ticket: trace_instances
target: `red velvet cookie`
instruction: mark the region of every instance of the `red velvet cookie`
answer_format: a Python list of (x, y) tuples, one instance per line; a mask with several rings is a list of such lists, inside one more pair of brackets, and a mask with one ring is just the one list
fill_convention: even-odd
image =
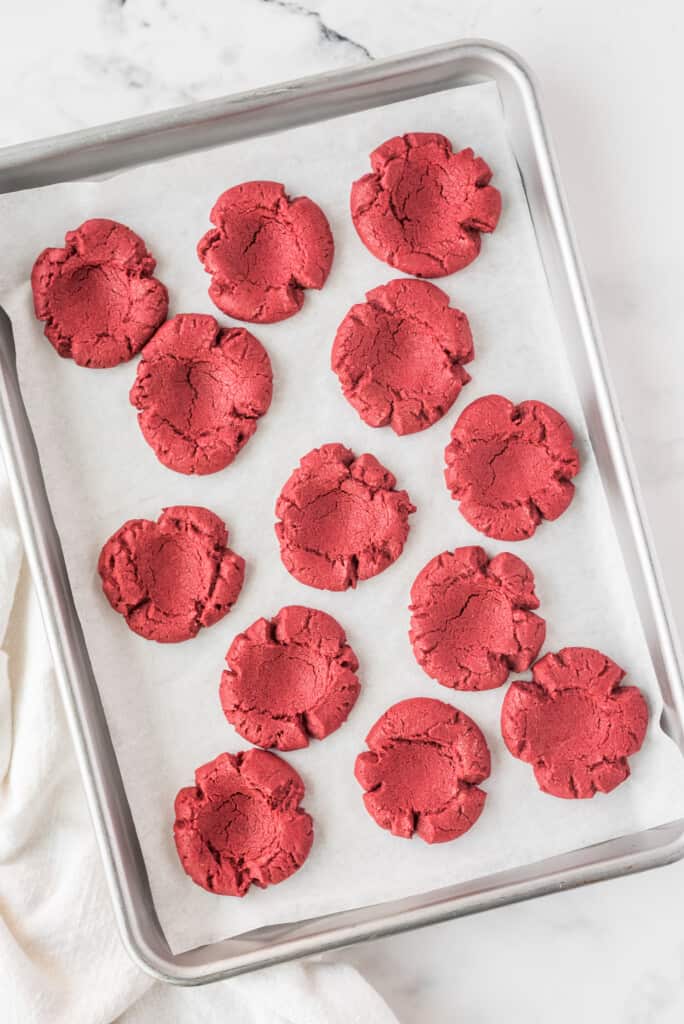
[(302, 866), (310, 851), (313, 840), (313, 822), (309, 814), (299, 807), (305, 791), (303, 782), (297, 772), (278, 756), (261, 750), (251, 750), (233, 755), (225, 753), (196, 770), (196, 785), (179, 790), (175, 803), (174, 839), (183, 868), (196, 884), (219, 895), (244, 896), (252, 885), (262, 888), (282, 882)]
[(340, 444), (327, 444), (303, 457), (283, 488), (276, 504), (276, 514), (280, 521), (275, 526), (284, 565), (299, 581), (319, 589), (342, 591), (383, 571), (399, 557), (408, 535), (408, 516), (415, 510), (405, 490), (395, 491), (396, 478), (373, 456), (365, 453), (357, 458), (352, 451)]
[(373, 255), (403, 272), (421, 277), (440, 277), (454, 273), (471, 263), (479, 254), (481, 242), (480, 233), (494, 231), (502, 208), (500, 192), (489, 184), (493, 173), (483, 159), (475, 157), (470, 147), (454, 154), (450, 141), (444, 135), (433, 133), (410, 133), (389, 139), (370, 155), (373, 171), (354, 182), (351, 192), (351, 213), (354, 224), (361, 239)]
[(244, 560), (227, 547), (228, 532), (224, 523), (213, 513), (203, 507), (179, 506), (165, 509), (157, 522), (141, 519), (127, 521), (103, 546), (98, 565), (104, 593), (114, 609), (125, 617), (130, 629), (143, 637), (160, 642), (178, 642), (194, 637), (201, 627), (212, 625), (228, 613), (239, 595), (244, 577)]
[(478, 787), (490, 774), (490, 754), (482, 732), (470, 718), (449, 704), (433, 699), (417, 698), (402, 701), (391, 707), (374, 725), (366, 739), (370, 752), (360, 753), (355, 762), (355, 776), (366, 792), (363, 799), (367, 809), (379, 826), (400, 837), (409, 838), (415, 833), (427, 843), (447, 842), (465, 833), (479, 819), (487, 794)]
[(451, 406), (470, 377), (462, 366), (474, 357), (472, 338), (467, 318), (462, 312), (449, 306), (449, 297), (430, 282), (401, 278), (367, 292), (366, 301), (353, 306), (338, 329), (332, 351), (332, 368), (339, 378), (345, 396), (368, 425), (375, 427), (390, 425), (397, 434), (404, 435), (425, 429), (440, 419)]
[(531, 536), (543, 519), (555, 520), (567, 509), (575, 492), (571, 479), (579, 472), (579, 460), (570, 427), (558, 412), (541, 402), (527, 401), (517, 405), (498, 395), (490, 395), (472, 402), (460, 415), (451, 433), (451, 442), (445, 450), (446, 464), (445, 479), (453, 498), (460, 501), (460, 512), (473, 527), (490, 537), (502, 540), (521, 540)]
[(168, 321), (160, 328), (144, 350), (129, 399), (139, 412), (138, 421), (144, 437), (164, 466), (185, 474), (210, 474), (226, 467), (255, 432), (258, 418), (269, 409), (272, 393), (272, 370), (267, 352), (258, 340), (243, 328), (221, 329), (213, 316), (199, 314), (181, 314)]
[(168, 294), (164, 285), (152, 276), (156, 264), (141, 238), (125, 225), (106, 219), (91, 219), (65, 235), (65, 248), (46, 248), (35, 261), (31, 278), (36, 318), (45, 322), (44, 333), (60, 356), (73, 359), (78, 365), (94, 368), (112, 367), (130, 359), (140, 351), (166, 317), (168, 308)]
[(259, 619), (235, 638), (226, 657), (228, 669), (223, 672), (220, 689), (220, 700), (227, 719), (245, 739), (257, 745), (286, 751), (307, 747), (310, 736), (321, 740), (340, 727), (347, 718), (358, 697), (360, 686), (356, 673), (359, 661), (347, 643), (345, 632), (335, 619), (320, 610), (297, 606), (287, 606), (271, 620)]
[(489, 561), (482, 547), (464, 547), (435, 556), (418, 574), (411, 590), (411, 626), (409, 636), (416, 659), (429, 676), (445, 686), (463, 690), (484, 690), (502, 686), (511, 671), (518, 672), (528, 669), (541, 648), (545, 635), (545, 621), (530, 611), (540, 605), (535, 593), (533, 573), (523, 561), (510, 553), (501, 553)]
[(532, 667), (533, 682), (515, 682), (509, 687), (503, 702), (501, 720), (502, 734), (507, 747), (514, 756), (532, 765), (540, 790), (564, 798), (591, 798), (597, 792), (609, 793), (630, 775), (627, 757), (640, 750), (647, 729), (648, 707), (640, 690), (633, 686), (620, 686), (626, 673), (608, 657), (596, 649), (575, 647), (548, 654)]
[(289, 198), (282, 184), (268, 181), (252, 181), (231, 188), (220, 196), (212, 209), (210, 218), (215, 227), (204, 235), (197, 247), (198, 256), (212, 279), (209, 295), (218, 308), (230, 316), (247, 321), (266, 323), (284, 320), (297, 312), (304, 302), (304, 288), (320, 289), (326, 281), (333, 260), (334, 244), (328, 221), (320, 208), (307, 197)]

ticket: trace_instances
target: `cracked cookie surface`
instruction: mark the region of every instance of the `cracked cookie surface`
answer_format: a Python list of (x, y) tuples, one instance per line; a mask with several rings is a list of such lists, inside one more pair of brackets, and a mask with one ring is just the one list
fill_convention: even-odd
[(410, 133), (387, 140), (370, 155), (372, 171), (353, 183), (351, 194), (351, 212), (354, 225), (361, 239), (374, 256), (408, 274), (431, 278), (449, 275), (471, 263), (481, 251), (481, 232), (492, 232), (498, 223), (501, 207), (501, 193), (489, 184), (492, 174), (488, 165), (468, 148), (454, 154), (450, 140), (438, 133)]
[(345, 632), (333, 617), (319, 610), (300, 606), (286, 606), (271, 621), (262, 617), (235, 638), (226, 656), (228, 669), (223, 672), (220, 688), (220, 700), (227, 719), (245, 739), (259, 746), (276, 748), (285, 751), (307, 747), (310, 737), (322, 739), (343, 725), (356, 701), (361, 687), (357, 675), (358, 661), (346, 638)]
[(168, 294), (164, 285), (152, 276), (156, 263), (141, 238), (125, 225), (106, 219), (91, 219), (66, 234), (64, 248), (46, 248), (35, 261), (31, 277), (35, 314), (38, 319), (45, 322), (44, 333), (60, 356), (73, 359), (78, 365), (93, 368), (108, 368), (129, 360), (140, 351), (166, 317), (168, 309)]
[(539, 606), (532, 572), (522, 560), (509, 553), (500, 553), (489, 561), (482, 547), (463, 547), (437, 555), (419, 573), (411, 589), (411, 623), (409, 637), (417, 661), (428, 675), (444, 686), (462, 690), (483, 690), (502, 686), (511, 671), (518, 672), (528, 669), (541, 648), (545, 635), (545, 621), (531, 610)]
[(401, 278), (369, 291), (365, 302), (354, 305), (338, 328), (332, 350), (331, 364), (341, 383), (344, 395), (366, 423), (374, 427), (389, 425), (400, 436), (428, 428), (445, 414), (470, 378), (463, 365), (474, 358), (472, 337), (467, 318), (461, 311), (449, 306), (449, 296), (430, 282)]
[(205, 269), (212, 277), (209, 295), (217, 307), (230, 316), (246, 321), (268, 323), (280, 321), (294, 315), (303, 305), (305, 289), (321, 289), (326, 280), (333, 260), (334, 244), (328, 221), (320, 208), (308, 197), (289, 198), (282, 184), (268, 181), (252, 181), (231, 188), (218, 197), (209, 217), (215, 227), (206, 233), (198, 244), (197, 253)]
[(179, 642), (194, 637), (202, 627), (213, 625), (229, 612), (240, 592), (244, 576), (244, 560), (227, 546), (228, 531), (221, 519), (206, 508), (191, 506), (178, 506), (165, 509), (157, 521), (141, 519), (127, 521), (103, 546), (98, 565), (104, 593), (112, 607), (123, 616), (132, 631), (148, 639), (166, 643)]
[(394, 562), (401, 553), (409, 531), (408, 516), (415, 510), (405, 490), (395, 490), (396, 479), (374, 456), (367, 454), (356, 457), (352, 451), (340, 444), (332, 443), (311, 451), (303, 458), (284, 486), (277, 501), (275, 530), (279, 541), (282, 561), (289, 572), (301, 582), (319, 589), (342, 591), (381, 572)]
[(606, 655), (595, 649), (576, 647), (545, 655), (532, 667), (533, 682), (514, 682), (504, 697), (501, 718), (502, 734), (507, 747), (514, 756), (532, 765), (540, 789), (548, 794), (564, 798), (592, 798), (596, 792), (608, 793), (629, 777), (630, 770), (627, 758), (641, 749), (648, 723), (648, 706), (640, 690), (634, 686), (620, 686), (626, 672)]
[(429, 698), (414, 698), (397, 703), (381, 716), (370, 731), (366, 740), (369, 750), (358, 755), (355, 765), (355, 776), (365, 791), (363, 799), (367, 810), (379, 826), (400, 837), (411, 838), (414, 833), (429, 844), (450, 841), (460, 836), (473, 826), (482, 812), (487, 794), (478, 786), (490, 775), (490, 755), (484, 736), (473, 720), (449, 704)]
[(299, 774), (277, 755), (258, 749), (236, 754), (224, 753), (196, 770), (194, 787), (181, 788), (175, 800), (174, 840), (183, 868), (196, 884), (212, 893), (243, 897), (252, 885), (262, 888), (282, 882), (300, 868), (308, 856), (313, 840), (313, 820), (300, 806), (305, 790)]
[(209, 474), (227, 467), (254, 433), (259, 419), (269, 408), (272, 395), (272, 370), (267, 352), (258, 340), (244, 328), (220, 328), (213, 316), (181, 313), (165, 323), (147, 345), (138, 365), (136, 379), (130, 393), (130, 402), (139, 411), (138, 420), (142, 433), (162, 464), (178, 472), (189, 474)]
[(521, 540), (533, 535), (537, 527), (544, 519), (555, 520), (567, 509), (574, 495), (572, 479), (579, 471), (579, 460), (569, 425), (557, 411), (541, 402), (528, 400), (518, 405), (499, 395), (490, 395), (473, 401), (460, 415), (451, 433), (451, 441), (445, 451), (446, 464), (445, 479), (453, 498), (460, 501), (460, 512), (471, 525), (489, 537), (502, 540)]

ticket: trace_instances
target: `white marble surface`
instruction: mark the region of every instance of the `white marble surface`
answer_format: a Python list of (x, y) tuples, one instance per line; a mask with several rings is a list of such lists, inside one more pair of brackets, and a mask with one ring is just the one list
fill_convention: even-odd
[[(325, 0), (307, 5), (281, 0), (126, 0), (27, 0), (21, 5), (1, 3), (0, 144), (7, 144), (461, 37), (489, 37), (517, 49), (533, 67), (540, 82), (582, 251), (676, 618), (684, 629), (684, 581), (680, 524), (684, 502), (684, 354), (679, 231), (683, 222), (684, 204), (678, 179), (684, 156), (680, 103), (684, 15), (678, 0), (642, 4), (635, 0), (457, 0), (417, 0), (404, 6), (388, 0)], [(684, 1017), (684, 863), (649, 874), (497, 911), (343, 952), (378, 987), (403, 1023), (574, 1024), (678, 1024)]]

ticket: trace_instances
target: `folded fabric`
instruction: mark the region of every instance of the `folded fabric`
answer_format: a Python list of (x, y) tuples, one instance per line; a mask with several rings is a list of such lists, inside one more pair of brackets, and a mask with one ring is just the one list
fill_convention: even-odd
[(162, 1021), (166, 1024), (185, 1024), (192, 1020), (208, 1024), (397, 1024), (397, 1020), (380, 997), (354, 968), (343, 963), (307, 962), (286, 964), (199, 989), (172, 989), (167, 986), (155, 985), (145, 996), (120, 1018), (117, 1024), (148, 1024)]
[(397, 1020), (368, 984), (348, 965), (319, 962), (285, 965), (200, 989), (181, 989), (155, 984), (130, 961), (118, 936), (37, 603), (22, 555), (21, 542), (4, 472), (0, 466), (0, 786), (0, 989), (4, 995), (3, 1020), (11, 1024), (159, 1024), (195, 1020), (253, 1024), (394, 1024)]

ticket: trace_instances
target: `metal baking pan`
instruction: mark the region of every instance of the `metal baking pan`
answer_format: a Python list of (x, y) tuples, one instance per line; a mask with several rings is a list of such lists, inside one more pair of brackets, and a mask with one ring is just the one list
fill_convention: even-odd
[[(662, 725), (684, 751), (684, 689), (676, 641), (619, 420), (582, 272), (578, 263), (553, 156), (535, 89), (525, 66), (513, 53), (486, 42), (459, 42), (389, 60), (1, 150), (0, 155), (0, 193), (117, 171), (140, 163), (252, 137), (448, 89), (493, 80), (498, 86), (510, 141), (520, 171), (556, 313), (575, 378), (620, 543), (664, 701)], [(158, 979), (183, 984), (199, 984), (302, 956), (671, 862), (684, 856), (684, 819), (563, 855), (409, 898), (256, 931), (174, 955), (165, 938), (153, 904), (147, 874), (75, 606), (32, 435), (18, 384), (10, 323), (0, 309), (0, 435), (15, 503), (122, 938), (134, 961)]]

